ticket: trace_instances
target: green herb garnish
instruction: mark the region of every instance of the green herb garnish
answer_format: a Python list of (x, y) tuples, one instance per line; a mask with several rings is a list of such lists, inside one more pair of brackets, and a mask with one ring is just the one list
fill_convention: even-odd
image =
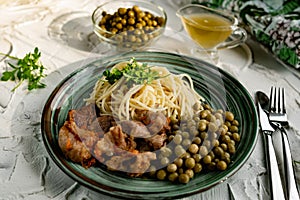
[(13, 60), (17, 60), (17, 64), (15, 65), (9, 62), (8, 61), (8, 65), (13, 69), (11, 71), (7, 71), (3, 72), (1, 79), (1, 81), (9, 81), (7, 80), (15, 81), (15, 80), (19, 81), (17, 85), (11, 90), (14, 91), (26, 80), (28, 81), (28, 90), (31, 90), (41, 88), (45, 88), (46, 86), (45, 84), (40, 82), (42, 78), (46, 76), (44, 72), (45, 67), (41, 64), (39, 60), (41, 56), (41, 52), (39, 52), (39, 50), (36, 46), (33, 53), (29, 52), (31, 53), (26, 54), (24, 58), (20, 59), (20, 58), (8, 55), (2, 54)]
[(156, 71), (151, 70), (151, 67), (150, 67), (145, 63), (140, 64), (136, 62), (136, 61), (133, 57), (128, 64), (121, 70), (117, 69), (113, 69), (112, 71), (107, 70), (103, 72), (103, 74), (106, 78), (107, 81), (111, 84), (115, 83), (118, 80), (123, 76), (126, 77), (127, 82), (132, 82), (136, 84), (149, 84), (154, 80), (164, 77), (158, 75), (160, 74)]

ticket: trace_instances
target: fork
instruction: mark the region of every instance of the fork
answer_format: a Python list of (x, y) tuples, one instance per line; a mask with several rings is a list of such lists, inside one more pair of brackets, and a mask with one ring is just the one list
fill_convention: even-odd
[(271, 87), (270, 100), (269, 118), (270, 122), (274, 124), (280, 130), (282, 134), (283, 150), (284, 164), (286, 184), (287, 194), (287, 199), (292, 200), (299, 200), (299, 194), (297, 190), (296, 182), (293, 168), (291, 152), (287, 135), (286, 131), (284, 127), (288, 126), (288, 122), (286, 110), (285, 105), (285, 92), (284, 88), (281, 88)]

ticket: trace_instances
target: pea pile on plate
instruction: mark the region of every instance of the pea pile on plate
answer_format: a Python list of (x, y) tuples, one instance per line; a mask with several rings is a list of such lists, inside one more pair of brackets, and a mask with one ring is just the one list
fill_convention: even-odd
[[(207, 104), (202, 105), (198, 104), (194, 106), (195, 114), (191, 119), (171, 119), (172, 130), (168, 137), (169, 144), (159, 150), (157, 163), (155, 163), (151, 166), (149, 175), (160, 180), (168, 180), (173, 182), (188, 183), (193, 178), (195, 174), (199, 173), (204, 170), (226, 170), (228, 165), (231, 161), (231, 157), (236, 151), (236, 144), (240, 141), (239, 126), (239, 122), (234, 117), (232, 112), (221, 110), (214, 110)], [(167, 166), (158, 170), (156, 166), (164, 166)]]

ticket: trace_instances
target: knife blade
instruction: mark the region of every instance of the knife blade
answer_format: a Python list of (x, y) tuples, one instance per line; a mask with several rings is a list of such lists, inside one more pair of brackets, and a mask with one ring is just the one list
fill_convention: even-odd
[(270, 185), (271, 193), (271, 199), (276, 200), (284, 200), (285, 196), (282, 183), (280, 176), (279, 169), (272, 140), (272, 134), (274, 130), (270, 123), (267, 115), (264, 111), (259, 103), (257, 103), (259, 118), (260, 122), (261, 130), (264, 136), (265, 148), (267, 160), (267, 166), (269, 174)]

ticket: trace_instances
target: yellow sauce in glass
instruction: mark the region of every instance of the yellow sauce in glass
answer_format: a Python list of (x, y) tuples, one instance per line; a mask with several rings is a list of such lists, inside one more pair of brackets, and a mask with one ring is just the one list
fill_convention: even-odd
[(201, 46), (206, 49), (211, 49), (215, 47), (224, 41), (231, 35), (232, 31), (231, 25), (232, 25), (230, 21), (222, 17), (213, 14), (209, 14), (203, 13), (205, 14), (193, 14), (186, 16), (182, 17), (182, 20), (185, 28), (187, 32), (195, 42), (196, 42)]

